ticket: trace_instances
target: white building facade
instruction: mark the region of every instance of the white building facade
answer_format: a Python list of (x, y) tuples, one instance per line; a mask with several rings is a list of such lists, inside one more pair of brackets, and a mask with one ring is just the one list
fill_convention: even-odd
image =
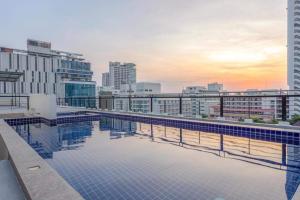
[(109, 87), (110, 85), (109, 72), (105, 72), (107, 73), (103, 73), (102, 76), (102, 86), (105, 87)]
[[(161, 92), (161, 84), (159, 83), (147, 82), (137, 82), (139, 83), (121, 85), (120, 92), (120, 96), (124, 96), (128, 97), (130, 95), (145, 96), (143, 95), (160, 94)], [(132, 98), (131, 101), (131, 110), (134, 112), (140, 112), (147, 113), (151, 111), (150, 102), (149, 98)], [(115, 101), (115, 109), (118, 110), (124, 110), (128, 111), (129, 109), (129, 99), (127, 98), (116, 98)], [(155, 99), (153, 102), (153, 110), (155, 106), (157, 101)]]
[[(300, 1), (298, 0), (288, 0), (288, 81), (289, 89), (292, 90), (300, 90)], [(290, 101), (290, 115), (299, 114), (300, 114), (300, 98), (291, 98)]]
[[(101, 76), (104, 77), (105, 81), (103, 86), (110, 86), (118, 90), (121, 88), (121, 85), (128, 84), (132, 84), (136, 83), (136, 65), (132, 63), (125, 63), (121, 64), (120, 62), (110, 62), (109, 65), (109, 71), (107, 75), (107, 73), (103, 73), (105, 74)], [(109, 85), (107, 85), (107, 79), (109, 79)]]
[(83, 96), (95, 96), (95, 82), (92, 81), (92, 73), (90, 63), (85, 61), (81, 54), (72, 53), (54, 50), (51, 49), (51, 44), (52, 43), (28, 39), (27, 42), (27, 50), (23, 50), (1, 47), (0, 48), (0, 72), (22, 72), (23, 75), (17, 83), (0, 82), (0, 93), (6, 95), (14, 93), (22, 95), (39, 94), (54, 94), (58, 97)]

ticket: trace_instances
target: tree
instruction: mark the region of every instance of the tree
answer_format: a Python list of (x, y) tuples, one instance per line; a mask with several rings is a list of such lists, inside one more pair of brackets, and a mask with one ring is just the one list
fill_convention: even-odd
[(290, 123), (293, 125), (299, 121), (300, 121), (300, 115), (296, 114), (295, 115), (294, 114), (290, 120)]

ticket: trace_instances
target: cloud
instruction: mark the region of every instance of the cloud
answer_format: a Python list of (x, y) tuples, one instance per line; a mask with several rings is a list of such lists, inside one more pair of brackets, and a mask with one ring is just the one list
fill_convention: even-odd
[(100, 83), (101, 73), (108, 70), (108, 61), (136, 62), (138, 70), (138, 80), (158, 81), (163, 83), (165, 91), (179, 91), (186, 85), (205, 84), (211, 81), (224, 82), (225, 87), (233, 89), (237, 88), (260, 87), (286, 87), (285, 79), (286, 69), (286, 2), (281, 0), (163, 0), (142, 1), (138, 0), (91, 0), (87, 1), (75, 0), (71, 1), (47, 0), (39, 2), (28, 0), (17, 5), (10, 1), (2, 2), (3, 8), (0, 13), (0, 18), (9, 18), (9, 22), (2, 25), (0, 36), (0, 43), (10, 47), (25, 48), (25, 41), (28, 37), (52, 41), (53, 47), (57, 49), (83, 53), (92, 64), (96, 80)]

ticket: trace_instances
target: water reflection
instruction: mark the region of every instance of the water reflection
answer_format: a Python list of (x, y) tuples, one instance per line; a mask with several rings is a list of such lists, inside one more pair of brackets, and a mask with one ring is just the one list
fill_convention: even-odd
[(292, 199), (295, 194), (300, 183), (300, 147), (286, 144), (262, 141), (244, 137), (236, 137), (222, 134), (210, 133), (167, 126), (127, 121), (109, 118), (104, 118), (97, 122), (86, 122), (70, 124), (64, 124), (52, 127), (42, 124), (20, 125), (15, 127), (20, 136), (38, 152), (44, 159), (52, 159), (54, 152), (69, 150), (75, 150), (84, 146), (87, 138), (91, 137), (94, 129), (99, 128), (100, 133), (108, 132), (110, 140), (116, 140), (128, 137), (135, 137), (157, 143), (172, 145), (191, 150), (204, 152), (225, 158), (237, 160), (274, 169), (286, 171), (286, 181), (285, 186), (286, 196), (288, 200)]
[(74, 150), (82, 146), (85, 142), (86, 138), (92, 135), (92, 129), (93, 127), (92, 122), (81, 122), (83, 123), (66, 124), (62, 124), (58, 126), (48, 126), (44, 124), (40, 123), (36, 124), (27, 124), (15, 126), (16, 130), (23, 139), (34, 149), (35, 149), (38, 154), (45, 159), (53, 158), (53, 153), (58, 151), (65, 150)]
[(286, 180), (285, 189), (287, 197), (288, 200), (292, 199), (298, 188), (300, 183), (300, 147), (298, 146), (287, 145), (287, 167)]

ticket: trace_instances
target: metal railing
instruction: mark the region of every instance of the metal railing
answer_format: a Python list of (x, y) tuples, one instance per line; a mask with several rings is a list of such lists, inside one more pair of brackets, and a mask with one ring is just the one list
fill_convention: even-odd
[(30, 97), (28, 96), (23, 96), (5, 95), (0, 95), (0, 110), (15, 109), (19, 109), (21, 108), (29, 110), (30, 102)]
[(80, 97), (58, 98), (57, 101), (57, 105), (91, 108), (95, 109), (142, 113), (146, 113), (176, 116), (180, 116), (192, 118), (223, 119), (237, 121), (243, 121), (247, 119), (251, 119), (255, 122), (266, 123), (276, 123), (277, 120), (286, 121), (295, 114), (300, 114), (300, 91), (283, 90), (278, 92), (270, 91), (248, 92), (233, 92), (209, 93), (204, 95), (188, 94), (168, 94), (146, 95), (129, 95), (125, 96), (119, 95), (117, 96), (109, 95), (94, 97)]

